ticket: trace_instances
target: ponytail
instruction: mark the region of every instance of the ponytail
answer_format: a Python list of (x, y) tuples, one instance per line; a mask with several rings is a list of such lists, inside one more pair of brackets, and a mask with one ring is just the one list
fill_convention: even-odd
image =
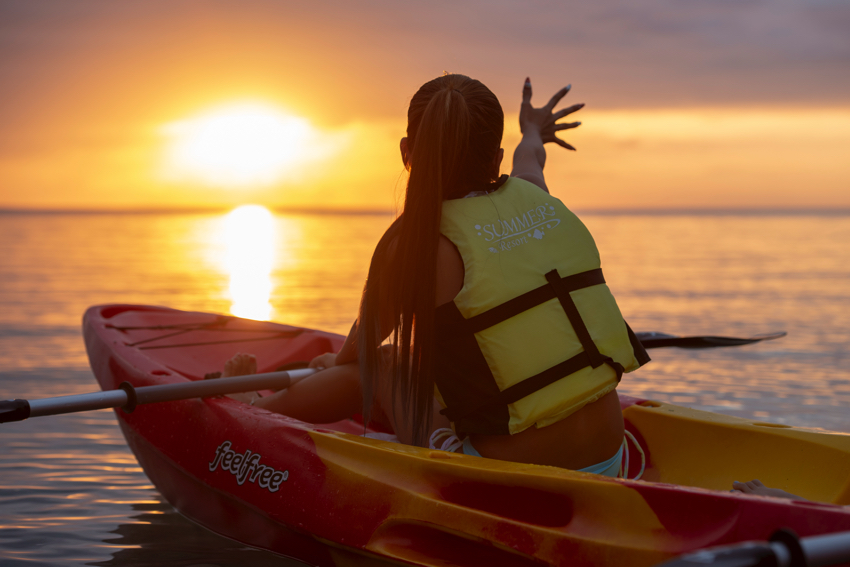
[[(369, 417), (382, 377), (392, 376), (392, 399), (397, 401), (394, 407), (384, 410), (403, 414), (393, 416), (396, 424), (403, 425), (416, 445), (425, 446), (430, 429), (434, 391), (433, 365), (435, 338), (436, 264), (443, 201), (463, 194), (498, 177), (498, 172), (493, 173), (492, 161), (500, 145), (503, 122), (502, 112), (496, 97), (479, 82), (460, 75), (447, 75), (423, 85), (411, 102), (408, 118), (409, 177), (403, 213), (381, 239), (371, 265), (361, 305), (358, 329), (358, 345), (365, 419)], [(379, 350), (388, 329), (393, 337), (389, 355), (383, 356)]]

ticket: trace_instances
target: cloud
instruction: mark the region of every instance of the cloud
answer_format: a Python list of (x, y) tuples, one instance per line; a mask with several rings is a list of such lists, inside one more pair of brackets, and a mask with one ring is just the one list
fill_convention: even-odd
[[(283, 76), (299, 80), (303, 88), (341, 91), (354, 104), (373, 114), (401, 89), (409, 96), (410, 87), (448, 68), (493, 78), (498, 89), (508, 88), (528, 74), (544, 80), (581, 82), (601, 105), (614, 106), (760, 102), (834, 103), (843, 101), (850, 79), (846, 70), (850, 64), (850, 6), (846, 2), (790, 0), (767, 2), (756, 0), (602, 0), (581, 3), (517, 0), (430, 1), (321, 1), (302, 3), (256, 0), (247, 2), (138, 0), (121, 2), (45, 0), (38, 2), (2, 0), (0, 81), (26, 93), (27, 81), (15, 81), (15, 75), (50, 75), (60, 68), (99, 69), (104, 83), (175, 79), (175, 73), (194, 67), (193, 75), (203, 83), (215, 82), (211, 74), (229, 75), (258, 84), (281, 84)], [(55, 84), (68, 79), (60, 72)]]

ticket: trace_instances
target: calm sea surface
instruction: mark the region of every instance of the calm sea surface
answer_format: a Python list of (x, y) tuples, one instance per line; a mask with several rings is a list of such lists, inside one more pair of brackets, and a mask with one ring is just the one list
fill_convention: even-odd
[[(694, 351), (662, 349), (652, 351), (654, 362), (623, 380), (620, 392), (759, 420), (850, 432), (850, 215), (583, 215), (600, 248), (607, 280), (635, 331), (742, 336), (785, 330), (787, 338), (745, 347)], [(263, 318), (345, 333), (354, 318), (371, 251), (392, 217), (385, 215), (252, 215), (165, 215), (0, 214), (0, 399), (45, 397), (88, 392), (97, 388), (86, 358), (80, 328), (81, 315), (89, 305), (107, 303), (155, 304)], [(301, 565), (217, 536), (183, 518), (164, 502), (139, 468), (109, 411), (39, 418), (0, 426), (0, 565), (16, 565)]]

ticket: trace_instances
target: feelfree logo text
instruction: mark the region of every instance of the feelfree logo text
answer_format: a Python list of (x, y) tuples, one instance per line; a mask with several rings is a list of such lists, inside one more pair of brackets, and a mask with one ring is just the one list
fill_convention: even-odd
[(286, 470), (281, 471), (260, 463), (261, 455), (248, 450), (243, 453), (237, 453), (231, 449), (232, 443), (225, 440), (216, 450), (214, 459), (209, 464), (209, 471), (214, 471), (220, 466), (222, 470), (228, 471), (236, 477), (237, 482), (240, 486), (248, 481), (268, 490), (273, 493), (278, 491), (282, 482), (288, 481), (290, 471)]

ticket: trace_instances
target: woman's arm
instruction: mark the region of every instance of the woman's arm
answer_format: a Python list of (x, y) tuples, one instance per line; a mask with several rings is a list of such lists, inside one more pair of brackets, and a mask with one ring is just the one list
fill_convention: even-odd
[(530, 79), (525, 80), (519, 120), (521, 131), (523, 136), (514, 153), (512, 176), (521, 178), (535, 184), (548, 193), (543, 172), (546, 159), (544, 144), (553, 142), (567, 149), (575, 151), (574, 147), (556, 136), (556, 132), (577, 127), (581, 122), (558, 124), (556, 121), (584, 107), (583, 103), (570, 106), (557, 112), (553, 112), (554, 107), (571, 90), (569, 85), (556, 93), (543, 108), (534, 108), (531, 104), (532, 89)]
[(356, 342), (357, 328), (357, 321), (355, 321), (339, 352), (336, 354), (335, 365), (342, 365), (358, 361), (358, 355)]

